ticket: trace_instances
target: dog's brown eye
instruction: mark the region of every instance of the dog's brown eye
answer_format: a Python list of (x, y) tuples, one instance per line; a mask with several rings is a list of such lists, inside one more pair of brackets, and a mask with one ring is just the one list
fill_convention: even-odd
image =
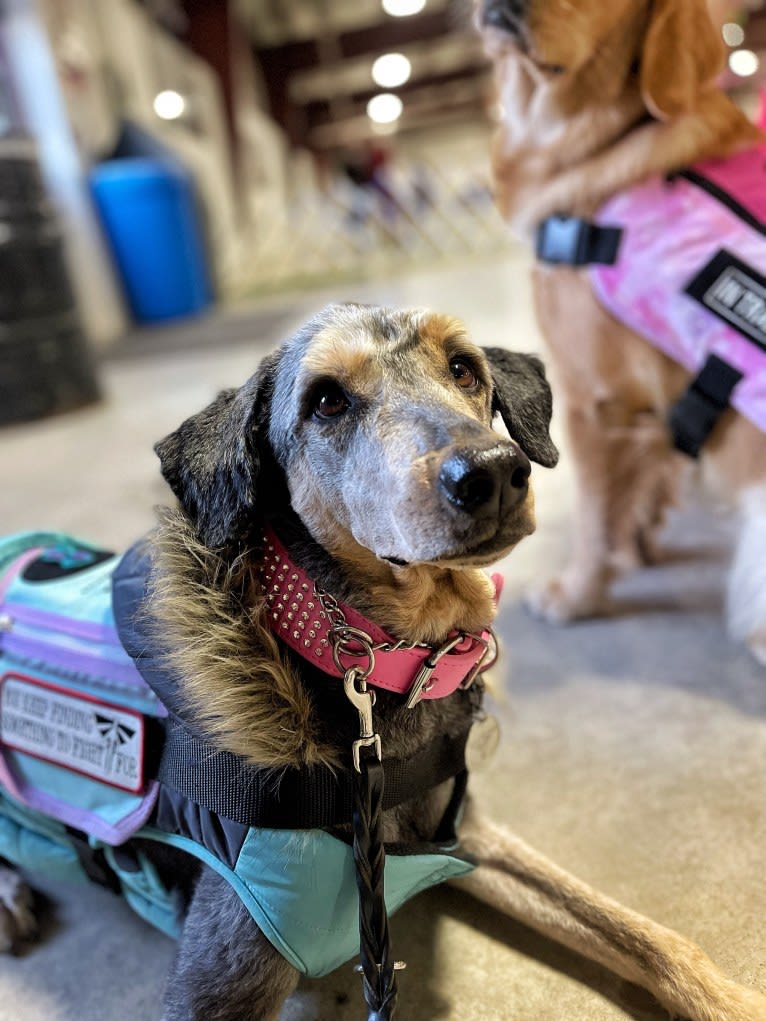
[(464, 389), (472, 389), (478, 386), (478, 380), (474, 371), (465, 361), (455, 359), (450, 362), (450, 371), (459, 386)]
[(334, 418), (343, 414), (349, 408), (349, 402), (347, 396), (340, 387), (334, 384), (326, 384), (317, 391), (314, 397), (313, 407), (315, 416), (324, 419)]

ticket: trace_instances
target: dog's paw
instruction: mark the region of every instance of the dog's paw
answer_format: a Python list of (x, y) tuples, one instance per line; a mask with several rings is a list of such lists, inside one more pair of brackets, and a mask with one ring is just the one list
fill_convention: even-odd
[(529, 590), (524, 599), (525, 605), (534, 615), (553, 623), (565, 623), (576, 620), (603, 615), (607, 609), (606, 597), (602, 587), (584, 584), (573, 584), (565, 577), (555, 577), (540, 587)]
[(20, 942), (31, 940), (36, 935), (37, 925), (33, 909), (32, 893), (23, 879), (14, 869), (0, 866), (0, 952), (13, 952)]

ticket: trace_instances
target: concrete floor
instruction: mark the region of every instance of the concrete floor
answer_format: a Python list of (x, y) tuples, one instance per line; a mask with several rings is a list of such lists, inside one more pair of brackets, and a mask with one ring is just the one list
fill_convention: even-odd
[[(530, 618), (518, 603), (524, 588), (552, 572), (566, 555), (571, 476), (565, 455), (555, 472), (534, 469), (540, 528), (504, 565), (508, 584), (498, 625), (505, 649), (498, 675), (504, 742), (491, 768), (473, 779), (473, 787), (491, 813), (564, 866), (616, 898), (695, 939), (731, 976), (766, 990), (766, 888), (763, 881), (766, 819), (763, 772), (766, 757), (766, 672), (727, 639), (721, 620), (722, 589), (731, 525), (698, 506), (678, 514), (668, 528), (665, 562), (622, 583), (612, 619), (558, 629)], [(538, 347), (521, 258), (344, 289), (343, 294), (303, 296), (189, 328), (137, 339), (133, 358), (121, 351), (103, 371), (108, 397), (101, 406), (55, 420), (4, 430), (0, 436), (0, 530), (37, 527), (61, 528), (118, 549), (152, 525), (153, 505), (168, 500), (151, 444), (208, 401), (220, 387), (244, 381), (262, 353), (325, 302), (336, 297), (430, 307), (463, 316), (478, 341), (529, 350)], [(645, 994), (449, 888), (423, 894), (393, 918), (395, 952), (410, 963), (401, 978), (401, 1020), (420, 1018), (480, 1021), (658, 1021), (666, 1016)], [(75, 891), (41, 882), (50, 900), (44, 940), (19, 958), (0, 960), (0, 1021), (158, 1021), (163, 975), (174, 950), (172, 943), (143, 924), (117, 899), (95, 887)], [(283, 1011), (282, 1021), (350, 1021), (364, 1016), (358, 979), (347, 966), (320, 982), (304, 982)]]

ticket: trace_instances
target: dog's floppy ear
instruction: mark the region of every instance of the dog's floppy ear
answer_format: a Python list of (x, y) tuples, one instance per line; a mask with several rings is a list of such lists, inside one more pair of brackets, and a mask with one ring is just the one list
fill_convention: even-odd
[(256, 511), (256, 486), (260, 465), (258, 437), (265, 429), (273, 384), (274, 359), (266, 359), (256, 374), (240, 390), (224, 390), (207, 408), (183, 422), (178, 429), (156, 444), (154, 449), (160, 459), (162, 473), (185, 511), (194, 524), (202, 542), (211, 549), (229, 546), (246, 537)]
[(521, 447), (530, 459), (546, 467), (556, 466), (559, 454), (549, 435), (549, 429), (552, 412), (552, 394), (546, 379), (543, 363), (539, 358), (533, 355), (519, 353), (500, 348), (484, 348), (493, 378), (493, 411), (500, 414), (510, 435)]
[(695, 109), (701, 87), (712, 80), (722, 67), (725, 52), (722, 38), (713, 25), (704, 0), (653, 0), (641, 57), (640, 82), (642, 97), (651, 114), (661, 120), (669, 120)]

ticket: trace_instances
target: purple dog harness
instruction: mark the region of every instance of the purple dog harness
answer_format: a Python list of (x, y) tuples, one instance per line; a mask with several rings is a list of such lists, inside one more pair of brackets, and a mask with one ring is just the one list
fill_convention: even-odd
[(594, 292), (607, 311), (697, 376), (671, 412), (670, 425), (678, 448), (695, 457), (722, 411), (730, 404), (763, 431), (766, 427), (766, 146), (759, 146), (723, 159), (708, 160), (667, 179), (656, 177), (610, 199), (599, 211), (593, 224), (573, 218), (551, 217), (541, 225), (538, 235), (538, 257), (543, 261), (589, 267)]

